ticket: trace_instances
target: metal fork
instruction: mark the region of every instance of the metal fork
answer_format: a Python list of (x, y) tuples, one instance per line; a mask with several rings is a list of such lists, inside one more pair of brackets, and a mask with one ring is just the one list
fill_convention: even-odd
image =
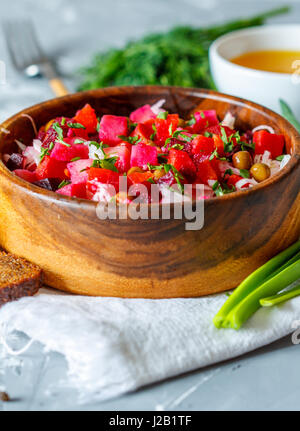
[(63, 96), (69, 93), (69, 92), (62, 81), (59, 77), (55, 67), (49, 58), (44, 53), (39, 43), (33, 24), (30, 20), (26, 20), (22, 21), (7, 21), (3, 23), (3, 27), (7, 46), (12, 62), (15, 68), (29, 77), (33, 77), (41, 74), (47, 78), (50, 86), (56, 96)]

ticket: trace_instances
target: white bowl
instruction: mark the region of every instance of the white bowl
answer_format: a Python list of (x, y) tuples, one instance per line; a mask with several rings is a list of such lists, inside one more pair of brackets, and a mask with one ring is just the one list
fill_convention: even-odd
[(251, 100), (267, 107), (275, 111), (280, 112), (279, 101), (280, 98), (284, 99), (291, 107), (298, 118), (300, 118), (300, 60), (294, 63), (295, 72), (291, 74), (270, 72), (252, 69), (235, 64), (229, 60), (246, 52), (262, 50), (289, 50), (300, 51), (300, 25), (273, 25), (271, 26), (256, 27), (232, 32), (219, 38), (211, 45), (209, 53), (211, 73), (217, 87), (220, 92), (229, 94)]

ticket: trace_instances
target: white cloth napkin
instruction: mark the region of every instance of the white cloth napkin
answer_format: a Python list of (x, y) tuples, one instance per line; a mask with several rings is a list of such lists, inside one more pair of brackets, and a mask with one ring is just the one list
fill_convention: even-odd
[(46, 349), (59, 352), (65, 356), (68, 364), (69, 384), (79, 388), (83, 400), (101, 400), (116, 396), (144, 385), (240, 355), (269, 343), (293, 331), (293, 323), (300, 318), (300, 296), (280, 306), (269, 309), (260, 309), (241, 330), (216, 330), (211, 319), (228, 296), (221, 294), (203, 298), (154, 300), (106, 298), (94, 298), (61, 294), (49, 289), (42, 289), (38, 295), (7, 304), (0, 309), (0, 334), (4, 343), (9, 341), (9, 333), (15, 330), (22, 331), (32, 339), (43, 343)]

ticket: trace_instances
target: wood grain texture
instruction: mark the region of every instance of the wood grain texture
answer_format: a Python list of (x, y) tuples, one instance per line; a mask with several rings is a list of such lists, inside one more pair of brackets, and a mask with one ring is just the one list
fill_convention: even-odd
[[(241, 191), (205, 201), (205, 225), (200, 231), (185, 231), (185, 220), (99, 220), (96, 215), (96, 203), (60, 196), (32, 185), (14, 176), (0, 161), (0, 245), (7, 250), (24, 257), (44, 268), (46, 283), (61, 290), (89, 295), (156, 298), (201, 296), (233, 288), (247, 275), (274, 255), (294, 242), (300, 236), (300, 138), (296, 130), (282, 117), (267, 109), (247, 101), (210, 91), (172, 87), (114, 87), (70, 95), (28, 108), (25, 112), (31, 115), (39, 127), (57, 115), (71, 116), (86, 103), (90, 103), (100, 115), (111, 113), (118, 115), (127, 115), (134, 109), (145, 103), (153, 103), (162, 98), (166, 99), (166, 109), (185, 117), (197, 109), (216, 109), (221, 119), (229, 109), (237, 118), (237, 127), (243, 129), (252, 128), (260, 124), (267, 124), (285, 136), (288, 151), (292, 154), (291, 161), (281, 172), (250, 190)], [(1, 125), (11, 134), (0, 133), (0, 151), (12, 150), (14, 139), (22, 137), (28, 145), (32, 141), (33, 133), (29, 120), (18, 114)]]

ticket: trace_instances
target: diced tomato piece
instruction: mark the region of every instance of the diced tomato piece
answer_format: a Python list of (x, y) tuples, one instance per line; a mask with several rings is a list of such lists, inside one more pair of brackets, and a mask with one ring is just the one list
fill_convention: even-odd
[(36, 175), (38, 180), (41, 180), (47, 178), (58, 178), (62, 180), (67, 178), (67, 177), (64, 171), (65, 171), (67, 164), (67, 163), (62, 161), (58, 161), (54, 159), (49, 156), (45, 156), (41, 162), (38, 166), (36, 170)]
[[(119, 190), (119, 175), (117, 172), (107, 169), (99, 168), (95, 168), (91, 167), (88, 172), (88, 189), (93, 192), (96, 192), (97, 187), (96, 183), (108, 184), (113, 185), (117, 193)], [(90, 182), (94, 180), (94, 184), (90, 184), (92, 183)]]
[(196, 175), (196, 167), (195, 165), (187, 153), (183, 151), (174, 149), (171, 149), (169, 153), (168, 162), (168, 164), (170, 164), (174, 166), (179, 172), (190, 180), (194, 179)]
[(212, 166), (212, 165), (208, 158), (206, 158), (201, 161), (198, 165), (197, 178), (199, 178), (200, 182), (204, 184), (210, 185), (208, 181), (215, 181), (219, 180), (217, 174)]
[(196, 121), (195, 123), (187, 128), (191, 133), (196, 134), (203, 132), (203, 130), (211, 126), (219, 125), (219, 121), (217, 117), (216, 112), (215, 110), (203, 110), (205, 111), (200, 111), (193, 114)]
[[(94, 109), (88, 104), (86, 104), (83, 108), (78, 111), (77, 112), (73, 120), (81, 124), (85, 127), (87, 133), (91, 134), (96, 132), (98, 122), (96, 114)], [(79, 131), (82, 129), (75, 129)]]
[(213, 152), (215, 148), (214, 141), (212, 138), (199, 135), (193, 139), (192, 144), (192, 148), (191, 152), (193, 155), (198, 154), (209, 154), (209, 155)]
[(153, 146), (143, 144), (139, 143), (140, 144), (135, 145), (132, 147), (130, 163), (131, 167), (133, 166), (137, 166), (146, 169), (148, 163), (152, 165), (157, 165), (158, 161), (157, 160), (157, 148)]
[(147, 182), (150, 184), (151, 184), (148, 180), (154, 176), (152, 172), (146, 171), (148, 172), (133, 172), (133, 173), (128, 175), (128, 183), (131, 184), (139, 184)]
[(269, 151), (271, 154), (271, 158), (274, 159), (279, 156), (283, 154), (284, 144), (285, 146), (285, 140), (283, 135), (272, 134), (264, 130), (259, 130), (253, 134), (253, 141), (255, 144), (255, 154), (262, 154), (266, 151)]
[(130, 120), (134, 123), (143, 123), (148, 120), (153, 118), (153, 120), (156, 116), (151, 109), (151, 106), (148, 104), (137, 109), (130, 114)]
[(219, 156), (223, 156), (225, 155), (224, 148), (224, 143), (220, 136), (215, 134), (214, 133), (212, 140), (213, 138), (214, 144), (214, 149), (216, 149)]
[(84, 183), (79, 183), (75, 184), (70, 184), (63, 187), (57, 190), (56, 193), (63, 195), (80, 198), (85, 199), (87, 198), (86, 188), (86, 184)]
[(240, 176), (235, 174), (231, 174), (233, 175), (226, 175), (225, 178), (226, 183), (230, 186), (235, 186), (235, 184), (239, 181), (243, 179), (244, 178)]
[(179, 121), (179, 117), (178, 114), (169, 114), (166, 119), (156, 118), (154, 122), (155, 128), (154, 130), (155, 132), (154, 142), (158, 145), (161, 146), (165, 144), (166, 139), (170, 137), (174, 132), (177, 129)]
[(17, 176), (31, 183), (33, 183), (37, 181), (37, 178), (36, 173), (25, 169), (17, 169), (13, 171)]
[(118, 136), (128, 136), (128, 122), (126, 117), (110, 115), (103, 115), (100, 122), (100, 128), (99, 135), (100, 141), (110, 146), (115, 146), (121, 143), (122, 139)]
[(154, 130), (152, 126), (154, 124), (154, 120), (152, 118), (144, 123), (138, 124), (132, 133), (131, 136), (136, 136), (142, 139), (141, 143), (147, 143), (150, 139), (151, 136), (154, 132)]

